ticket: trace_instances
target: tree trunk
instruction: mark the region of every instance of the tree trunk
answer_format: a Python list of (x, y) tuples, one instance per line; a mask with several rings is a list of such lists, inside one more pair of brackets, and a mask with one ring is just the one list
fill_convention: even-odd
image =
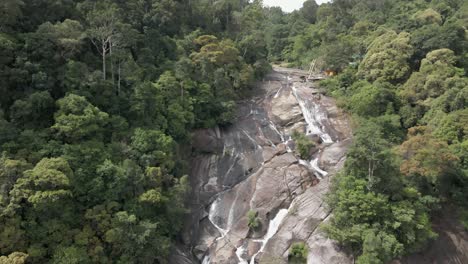
[(120, 96), (121, 90), (121, 62), (119, 59), (118, 66), (118, 89), (117, 93), (118, 91), (118, 96)]
[(111, 66), (110, 64), (111, 69), (111, 73), (112, 83), (115, 90), (115, 79), (114, 68), (113, 59), (112, 48), (112, 44), (111, 42), (109, 48), (110, 54), (110, 58)]
[(375, 168), (375, 166), (374, 162), (376, 161), (375, 158), (374, 153), (371, 154), (371, 159), (369, 160), (368, 175), (368, 190), (370, 191), (372, 189), (373, 185), (373, 176)]
[(102, 46), (102, 56), (103, 72), (103, 79), (106, 80), (106, 48), (104, 43)]

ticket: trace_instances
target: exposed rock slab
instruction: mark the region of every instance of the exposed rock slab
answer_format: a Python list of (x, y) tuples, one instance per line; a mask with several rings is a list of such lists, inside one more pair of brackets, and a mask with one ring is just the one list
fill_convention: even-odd
[(273, 98), (271, 104), (271, 112), (273, 119), (278, 125), (283, 126), (292, 125), (302, 120), (303, 118), (301, 109), (297, 101), (292, 92), (284, 92)]
[[(191, 203), (192, 207), (183, 236), (185, 247), (183, 251), (186, 257), (188, 252), (198, 260), (213, 264), (222, 263), (239, 263), (240, 259), (247, 262), (255, 256), (256, 263), (286, 263), (289, 249), (294, 242), (303, 241), (309, 246), (309, 263), (320, 260), (326, 263), (351, 263), (348, 257), (338, 249), (333, 241), (327, 240), (318, 230), (318, 226), (331, 214), (325, 207), (323, 199), (329, 185), (329, 177), (320, 180), (314, 175), (320, 175), (309, 161), (300, 160), (294, 153), (294, 141), (288, 139), (294, 130), (306, 132), (306, 127), (310, 129), (310, 115), (316, 115), (315, 133), (307, 135), (317, 143), (314, 156), (318, 158), (318, 165), (329, 172), (330, 177), (341, 168), (349, 142), (350, 131), (347, 117), (337, 108), (332, 99), (320, 95), (318, 90), (305, 83), (300, 83), (300, 75), (290, 70), (281, 72), (273, 72), (261, 86), (256, 97), (240, 103), (236, 121), (230, 127), (198, 130), (193, 133), (194, 156), (192, 160), (190, 177), (192, 188)], [(259, 227), (254, 230), (249, 230), (247, 213), (255, 210)], [(279, 212), (283, 212), (282, 217), (274, 233), (269, 234), (270, 224)], [(177, 254), (178, 258), (171, 259), (171, 263), (187, 263), (187, 257), (181, 258), (181, 254)], [(328, 135), (335, 143), (323, 143), (323, 134)], [(305, 118), (304, 107), (312, 108), (307, 114), (309, 119)]]

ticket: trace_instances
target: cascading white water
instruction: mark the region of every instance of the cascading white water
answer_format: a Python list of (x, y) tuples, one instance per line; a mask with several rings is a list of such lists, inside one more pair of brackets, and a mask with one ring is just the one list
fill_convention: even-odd
[[(303, 91), (291, 85), (293, 94), (298, 102), (307, 125), (307, 134), (319, 135), (324, 143), (334, 143), (329, 134), (325, 130), (324, 121), (328, 118), (326, 112), (322, 111), (320, 104), (314, 104), (312, 100), (308, 100)], [(222, 235), (215, 240), (217, 241), (227, 236), (230, 231), (230, 227), (236, 221), (234, 209), (238, 199), (241, 200), (237, 192), (226, 216), (226, 210), (223, 210), (221, 201), (222, 195), (219, 195), (217, 199), (210, 206), (208, 219), (219, 232)], [(289, 210), (287, 209), (281, 209), (274, 218), (270, 221), (267, 232), (262, 239), (252, 240), (261, 244), (259, 250), (249, 259), (246, 253), (248, 243), (244, 243), (236, 248), (235, 253), (240, 264), (255, 264), (255, 260), (258, 255), (264, 251), (269, 241), (278, 231)], [(309, 161), (301, 160), (299, 162), (313, 171), (319, 178), (327, 176), (327, 172), (318, 167), (319, 157)], [(286, 139), (287, 134), (282, 134), (283, 130), (278, 128), (272, 121), (269, 121), (270, 128), (279, 135), (281, 140), (286, 146), (288, 152), (292, 152), (288, 145), (291, 138)], [(255, 139), (245, 130), (241, 129), (237, 136), (244, 136), (250, 141), (255, 144), (257, 150), (262, 148), (258, 146)], [(210, 264), (212, 258), (208, 250), (202, 261), (202, 264)], [(275, 98), (279, 96), (282, 89), (288, 87), (292, 79), (289, 76), (287, 86), (279, 89), (274, 96)], [(250, 207), (254, 209), (253, 201), (255, 200), (256, 192), (254, 192), (250, 201)], [(250, 114), (254, 115), (258, 113), (251, 109)], [(221, 218), (227, 221), (220, 223)], [(272, 147), (276, 147), (272, 142)]]
[(215, 217), (217, 213), (217, 209), (220, 201), (220, 197), (218, 197), (212, 204), (210, 207), (208, 218), (215, 228), (220, 232), (221, 236), (216, 239), (217, 240), (224, 238), (224, 237), (228, 232), (229, 231), (222, 228), (217, 224), (215, 219), (213, 218)]
[(278, 97), (280, 93), (283, 88), (282, 86), (281, 89), (280, 87), (274, 96), (274, 98), (277, 98)]
[[(214, 200), (210, 207), (209, 211), (208, 218), (212, 225), (218, 230), (221, 235), (220, 237), (216, 238), (216, 242), (217, 241), (224, 238), (229, 232), (232, 225), (234, 221), (234, 213), (235, 205), (238, 199), (239, 193), (237, 192), (229, 210), (228, 215), (228, 220), (226, 224), (226, 229), (222, 228), (217, 222), (215, 218), (218, 214), (218, 209), (222, 196), (223, 193), (228, 192), (226, 191), (219, 194), (216, 200)], [(211, 258), (208, 252), (203, 259), (202, 264), (209, 264), (211, 260)]]
[[(328, 133), (322, 130), (323, 126), (322, 121), (327, 118), (326, 114), (320, 110), (320, 106), (317, 104), (310, 105), (309, 102), (300, 97), (296, 87), (295, 88), (293, 84), (292, 89), (293, 93), (300, 106), (305, 120), (307, 124), (307, 134), (312, 134), (319, 135), (324, 143), (333, 143), (333, 141)], [(316, 173), (319, 178), (327, 176), (328, 174), (327, 172), (321, 169), (318, 165), (319, 158), (318, 156), (309, 162), (304, 161), (300, 159), (300, 164), (310, 168)]]
[(270, 127), (279, 135), (281, 140), (283, 144), (285, 144), (287, 152), (292, 152), (291, 148), (289, 147), (288, 142), (292, 140), (290, 136), (286, 140), (284, 134), (279, 131), (275, 124), (271, 121), (270, 122)]
[[(220, 240), (226, 236), (229, 230), (224, 229), (219, 226), (216, 222), (215, 217), (217, 214), (217, 210), (219, 205), (220, 199), (221, 196), (217, 196), (219, 197), (211, 204), (208, 216), (208, 218), (212, 225), (218, 230), (221, 235), (220, 237), (216, 238), (216, 241)], [(211, 258), (208, 250), (208, 252), (205, 256), (202, 261), (202, 264), (210, 264)]]
[(277, 232), (283, 220), (287, 214), (288, 213), (288, 209), (281, 209), (274, 218), (270, 221), (268, 229), (266, 235), (260, 240), (256, 240), (254, 241), (259, 242), (263, 243), (259, 251), (253, 255), (250, 261), (250, 264), (255, 264), (255, 259), (257, 255), (263, 251), (268, 242)]
[(312, 134), (319, 135), (324, 143), (334, 143), (329, 134), (321, 130), (323, 126), (322, 121), (327, 118), (325, 114), (320, 111), (320, 107), (317, 105), (310, 106), (306, 100), (299, 96), (297, 89), (296, 89), (293, 84), (292, 89), (293, 93), (300, 106), (302, 112), (305, 120), (307, 124), (307, 134)]
[(275, 124), (271, 121), (270, 120), (269, 124), (272, 129), (279, 135), (282, 142), (285, 142), (285, 140), (284, 136), (278, 129)]
[(318, 173), (319, 173), (321, 177), (322, 176), (324, 177), (328, 175), (328, 172), (325, 171), (321, 169), (320, 168), (318, 165), (319, 158), (318, 157), (316, 158), (310, 162), (311, 167)]
[(202, 264), (210, 264), (210, 257), (211, 256), (207, 255), (203, 258)]
[(308, 168), (313, 171), (314, 171), (316, 176), (321, 179), (329, 174), (327, 172), (322, 170), (318, 165), (318, 157), (309, 162), (305, 160), (300, 159), (298, 163)]
[(241, 246), (237, 248), (236, 252), (236, 256), (237, 256), (239, 260), (239, 264), (249, 264), (247, 260), (244, 259), (242, 255), (245, 253), (246, 249), (244, 246)]

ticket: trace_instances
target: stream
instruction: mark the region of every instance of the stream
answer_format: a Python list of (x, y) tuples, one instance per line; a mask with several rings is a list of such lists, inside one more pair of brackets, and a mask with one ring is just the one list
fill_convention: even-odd
[[(323, 204), (323, 197), (328, 190), (329, 180), (343, 165), (347, 148), (350, 142), (351, 134), (348, 118), (336, 106), (334, 100), (321, 94), (315, 83), (302, 82), (303, 71), (276, 67), (259, 86), (251, 99), (240, 102), (236, 121), (229, 127), (199, 130), (194, 133), (194, 153), (191, 166), (192, 204), (191, 212), (183, 238), (184, 244), (179, 246), (178, 253), (170, 263), (237, 264), (248, 264), (276, 262), (287, 263), (288, 252), (292, 243), (300, 241), (306, 243), (309, 249), (308, 263), (316, 263), (317, 258), (326, 263), (352, 263), (344, 253), (337, 251), (336, 245), (317, 230), (317, 226), (328, 218), (329, 213)], [(302, 160), (294, 153), (295, 145), (291, 137), (293, 131), (303, 132), (316, 143), (311, 160)], [(254, 211), (261, 226), (253, 230), (249, 230), (247, 213)]]

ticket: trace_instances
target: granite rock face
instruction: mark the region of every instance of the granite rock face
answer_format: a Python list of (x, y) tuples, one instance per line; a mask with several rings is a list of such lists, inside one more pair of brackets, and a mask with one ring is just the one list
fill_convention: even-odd
[(287, 92), (281, 93), (282, 94), (278, 94), (273, 97), (271, 103), (271, 112), (274, 122), (281, 126), (294, 125), (303, 120), (303, 115), (300, 106), (292, 92)]
[[(300, 82), (301, 72), (276, 68), (259, 87), (259, 91), (252, 99), (240, 103), (236, 121), (230, 127), (198, 130), (193, 133), (193, 150), (190, 179), (192, 187), (190, 216), (187, 220), (186, 229), (182, 237), (184, 244), (178, 247), (176, 255), (171, 259), (171, 263), (287, 263), (288, 251), (293, 243), (303, 241), (309, 248), (309, 263), (353, 263), (351, 259), (332, 241), (326, 238), (317, 228), (330, 214), (324, 205), (323, 198), (329, 187), (330, 179), (343, 165), (351, 136), (348, 119), (336, 106), (333, 100), (324, 96), (317, 96), (318, 91), (312, 88), (313, 84)], [(306, 134), (318, 144), (312, 160), (301, 160), (292, 150), (295, 145), (290, 136), (295, 129)], [(249, 221), (258, 223), (256, 228), (249, 228)], [(250, 210), (256, 217), (249, 220), (248, 215)]]

